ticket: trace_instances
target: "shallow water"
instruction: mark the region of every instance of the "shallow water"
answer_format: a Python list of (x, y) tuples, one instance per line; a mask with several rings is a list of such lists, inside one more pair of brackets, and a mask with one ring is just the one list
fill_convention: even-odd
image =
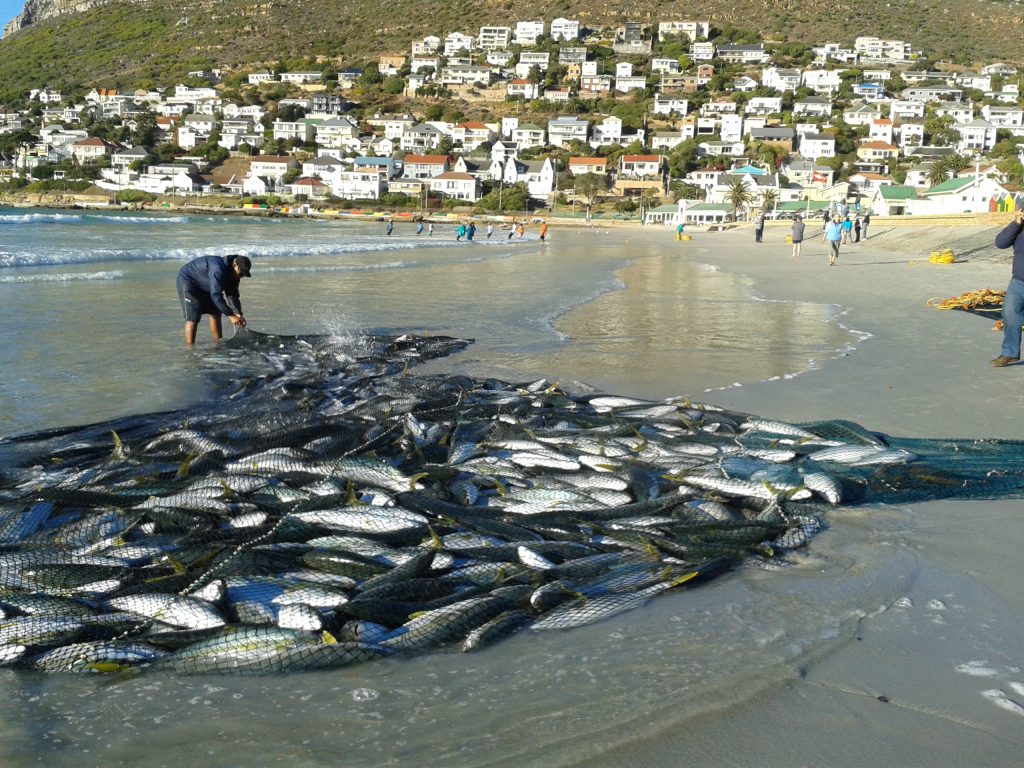
[[(552, 241), (458, 243), (444, 226), (428, 241), (399, 225), (393, 238), (383, 238), (382, 225), (177, 217), (156, 221), (0, 211), (3, 239), (0, 274), (0, 320), (9, 333), (0, 354), (0, 435), (179, 406), (210, 394), (200, 363), (212, 350), (204, 327), (196, 351), (183, 351), (173, 275), (195, 253), (248, 253), (254, 257), (254, 279), (243, 282), (243, 303), (253, 328), (281, 333), (390, 329), (476, 337), (467, 352), (426, 365), (423, 370), (455, 370), (516, 380), (540, 377), (580, 381), (622, 394), (657, 396), (686, 394), (713, 401), (704, 389), (797, 374), (853, 345), (859, 337), (838, 323), (842, 308), (760, 300), (747, 280), (702, 265), (698, 254), (678, 252), (666, 234), (554, 230)], [(916, 574), (915, 557), (898, 543), (899, 519), (885, 527), (820, 536), (803, 564), (772, 573), (746, 568), (702, 589), (658, 599), (642, 610), (569, 633), (524, 634), (478, 654), (437, 654), (331, 672), (264, 678), (177, 678), (156, 674), (133, 678), (44, 677), (0, 669), (0, 741), (4, 765), (174, 765), (200, 760), (206, 765), (438, 764), (449, 765), (572, 765), (638, 736), (737, 701), (792, 675), (809, 660), (851, 641), (858, 620), (903, 595)]]
[[(412, 225), (398, 225), (389, 239), (378, 224), (180, 216), (160, 217), (10, 211), (0, 211), (0, 320), (10, 341), (0, 348), (0, 435), (167, 408), (208, 394), (193, 357), (209, 351), (209, 330), (201, 326), (195, 352), (184, 353), (174, 276), (184, 261), (197, 254), (246, 253), (254, 258), (254, 278), (242, 284), (243, 307), (252, 328), (277, 333), (312, 333), (375, 328), (474, 337), (477, 342), (464, 354), (440, 363), (446, 369), (517, 379), (545, 377), (586, 382), (623, 394), (699, 396), (706, 388), (796, 374), (858, 340), (835, 320), (838, 307), (757, 300), (748, 281), (682, 258), (660, 238), (619, 235), (597, 230), (559, 231), (544, 245), (529, 231), (523, 241), (503, 240), (455, 243), (452, 227), (438, 225), (432, 238), (414, 236)], [(622, 291), (624, 274), (636, 291)]]

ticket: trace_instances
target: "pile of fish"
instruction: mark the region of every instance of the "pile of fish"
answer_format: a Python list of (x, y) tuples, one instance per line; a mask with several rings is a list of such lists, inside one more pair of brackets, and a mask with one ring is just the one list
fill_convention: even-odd
[(664, 591), (689, 589), (746, 560), (782, 560), (821, 529), (828, 505), (890, 499), (938, 473), (940, 494), (968, 488), (933, 462), (921, 468), (920, 451), (971, 463), (972, 479), (999, 453), (1001, 492), (1020, 492), (1020, 449), (919, 441), (915, 451), (843, 421), (795, 426), (679, 399), (653, 402), (596, 393), (571, 393), (547, 380), (521, 384), (457, 375), (411, 375), (410, 365), (464, 348), (470, 339), (372, 335), (343, 340), (321, 337), (272, 337), (248, 331), (208, 360), (222, 393), (204, 407), (0, 440), (0, 665), (54, 672), (104, 672), (149, 668), (187, 673), (264, 673), (325, 668), (442, 648), (477, 649), (517, 631), (562, 630), (598, 621), (638, 607)]

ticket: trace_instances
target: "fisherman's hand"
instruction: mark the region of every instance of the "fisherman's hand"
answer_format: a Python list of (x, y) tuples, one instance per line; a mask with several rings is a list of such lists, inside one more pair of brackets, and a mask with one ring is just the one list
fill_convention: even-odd
[(240, 314), (238, 315), (234, 315), (229, 317), (230, 322), (235, 326), (239, 328), (244, 328), (246, 325), (246, 321), (244, 317)]
[(1020, 209), (1015, 212), (1014, 221), (1019, 225), (1024, 225), (1024, 209)]

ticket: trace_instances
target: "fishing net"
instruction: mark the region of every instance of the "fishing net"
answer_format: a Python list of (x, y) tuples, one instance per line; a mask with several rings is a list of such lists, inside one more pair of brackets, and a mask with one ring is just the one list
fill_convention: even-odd
[(966, 292), (957, 296), (946, 299), (933, 298), (928, 301), (929, 305), (941, 310), (958, 310), (990, 319), (1000, 321), (999, 326), (1001, 330), (1002, 307), (1005, 299), (1005, 291), (995, 291), (986, 288)]
[(830, 505), (1020, 495), (1024, 486), (1024, 444), (1004, 441), (894, 439), (843, 421), (784, 424), (681, 399), (652, 402), (596, 393), (571, 393), (547, 381), (515, 383), (456, 375), (413, 375), (414, 364), (465, 348), (471, 340), (418, 336), (278, 337), (245, 331), (208, 359), (220, 393), (204, 406), (16, 437), (0, 442), (0, 665), (47, 671), (84, 672), (154, 669), (186, 673), (264, 673), (327, 668), (442, 648), (477, 649), (517, 631), (563, 630), (614, 616), (667, 592), (690, 589), (752, 558), (784, 561), (822, 529)]

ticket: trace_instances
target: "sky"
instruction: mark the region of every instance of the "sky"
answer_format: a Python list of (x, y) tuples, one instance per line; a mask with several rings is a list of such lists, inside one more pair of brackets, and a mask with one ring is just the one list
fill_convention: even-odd
[(21, 12), (24, 4), (24, 0), (0, 0), (0, 28), (9, 21)]

